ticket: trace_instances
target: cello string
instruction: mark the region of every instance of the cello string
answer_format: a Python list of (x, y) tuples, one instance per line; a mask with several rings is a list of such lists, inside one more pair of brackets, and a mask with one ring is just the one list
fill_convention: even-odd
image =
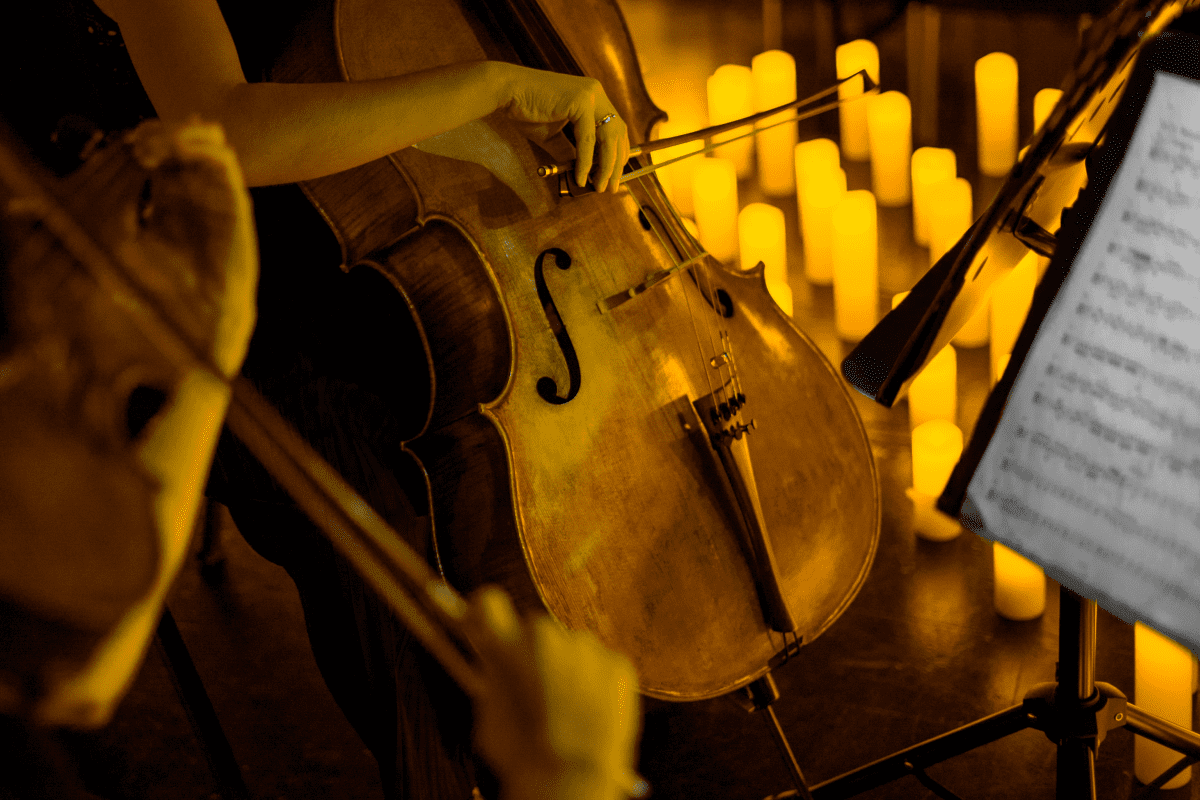
[[(645, 178), (640, 176), (634, 182), (644, 193), (648, 202), (664, 228), (661, 233), (651, 221), (650, 227), (667, 253), (675, 268), (684, 262), (676, 258), (676, 252), (688, 257), (688, 250), (671, 235), (667, 229), (667, 217), (662, 216), (664, 209), (654, 191), (654, 186), (647, 188)], [(691, 306), (689, 295), (685, 284), (683, 293), (700, 361), (702, 371), (710, 395), (715, 393), (695, 316)], [(671, 237), (671, 246), (668, 246), (663, 233)], [(631, 194), (637, 203), (638, 198), (631, 188)], [(674, 209), (670, 208), (672, 214)]]
[[(711, 372), (713, 366), (710, 359), (703, 358), (703, 345), (700, 340), (698, 331), (696, 331), (697, 344), (702, 355), (702, 365), (710, 395), (717, 396), (727, 402), (725, 387), (726, 378), (720, 373), (724, 366), (724, 359), (718, 367), (719, 380), (714, 390)], [(652, 186), (646, 193), (665, 229), (668, 219), (675, 222), (682, 228), (676, 209), (668, 203), (667, 208), (663, 206)], [(709, 278), (707, 266), (701, 258), (693, 268), (693, 274), (702, 296), (705, 292), (705, 279)], [(704, 326), (708, 336), (711, 358), (716, 358), (720, 355), (713, 337), (713, 329), (717, 323), (711, 319), (708, 324)], [(719, 315), (717, 297), (712, 288), (712, 282), (708, 279), (708, 297), (714, 311)], [(685, 255), (691, 255), (685, 242), (676, 245)], [(689, 301), (688, 308), (694, 330), (696, 326), (696, 320)], [(635, 181), (645, 190), (645, 177), (639, 177)], [(701, 250), (697, 249), (696, 255), (701, 254)], [(692, 240), (690, 234), (686, 238)]]

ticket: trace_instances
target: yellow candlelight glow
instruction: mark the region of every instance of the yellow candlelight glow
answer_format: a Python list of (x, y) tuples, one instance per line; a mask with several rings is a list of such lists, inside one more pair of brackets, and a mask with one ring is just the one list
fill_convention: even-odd
[(832, 243), (833, 239), (832, 216), (833, 210), (846, 194), (846, 178), (844, 170), (837, 168), (813, 171), (805, 177), (801, 195), (801, 230), (803, 239), (806, 277), (812, 283), (818, 285), (830, 285), (833, 281), (833, 258)]
[(1006, 370), (1011, 359), (1011, 354), (1003, 354), (997, 361), (994, 368), (991, 385), (994, 387)]
[[(1192, 729), (1192, 687), (1193, 655), (1185, 648), (1138, 621), (1135, 625), (1135, 681), (1133, 701), (1140, 709), (1188, 729)], [(1148, 783), (1181, 758), (1178, 752), (1135, 735), (1135, 776), (1144, 784)], [(1164, 789), (1178, 788), (1191, 782), (1190, 767), (1164, 785)]]
[(888, 91), (871, 100), (868, 111), (868, 133), (870, 153), (872, 189), (880, 206), (899, 207), (909, 204), (911, 197), (910, 174), (910, 163), (912, 148), (912, 130), (911, 105), (908, 97), (898, 91)]
[[(695, 156), (662, 168), (656, 172), (669, 197), (681, 215), (690, 217), (694, 215), (694, 206), (692, 196), (692, 177), (696, 164), (700, 159)], [(663, 163), (670, 160), (702, 149), (704, 145), (702, 139), (694, 142), (675, 146), (651, 153), (651, 158), (654, 163)], [(659, 138), (665, 139), (699, 129), (703, 125), (682, 120), (663, 123), (659, 129)]]
[(928, 210), (931, 186), (957, 178), (955, 151), (946, 148), (922, 147), (913, 152), (911, 162), (912, 203), (914, 238), (919, 246), (929, 247), (929, 233)]
[(699, 232), (698, 228), (693, 220), (684, 216), (681, 220), (686, 230), (699, 242)]
[[(784, 196), (794, 192), (796, 187), (793, 159), (797, 138), (797, 125), (793, 123), (776, 126), (755, 135), (759, 183), (765, 193), (772, 196)], [(795, 58), (782, 50), (770, 50), (752, 58), (753, 99), (755, 111), (763, 111), (797, 99)], [(763, 128), (783, 117), (794, 116), (794, 112), (784, 112), (778, 117), (772, 117), (757, 124)]]
[(738, 194), (736, 168), (733, 162), (724, 158), (706, 158), (697, 160), (693, 176), (693, 198), (695, 215), (700, 241), (708, 252), (721, 261), (732, 264), (738, 253), (737, 217), (738, 213)]
[(955, 423), (957, 410), (957, 355), (952, 345), (947, 345), (926, 365), (909, 386), (908, 401), (910, 427), (914, 429), (924, 423), (936, 419)]
[(1045, 121), (1062, 95), (1062, 91), (1054, 88), (1046, 88), (1038, 91), (1034, 98), (1033, 112), (1035, 133), (1040, 130)]
[(1009, 54), (994, 51), (975, 62), (978, 158), (980, 172), (987, 176), (998, 177), (1006, 175), (1014, 165), (1017, 151), (1018, 131), (1018, 69), (1016, 60)]
[[(863, 98), (856, 101), (839, 105), (839, 124), (841, 135), (841, 148), (847, 160), (862, 161), (869, 157), (869, 145), (867, 129), (867, 113), (871, 98)], [(837, 46), (835, 53), (837, 79), (841, 80), (865, 68), (872, 81), (879, 82), (879, 57), (877, 47), (868, 40), (859, 39)], [(839, 85), (839, 99), (843, 100), (863, 94), (862, 81), (850, 81)]]
[(957, 522), (937, 511), (934, 505), (949, 479), (951, 472), (962, 454), (963, 444), (962, 432), (952, 423), (939, 419), (926, 422), (916, 428), (912, 434), (913, 489), (910, 494), (914, 505), (914, 528), (920, 537), (936, 541), (945, 541), (956, 537), (961, 529)]
[(1045, 608), (1046, 581), (1044, 572), (1040, 566), (998, 542), (993, 542), (994, 571), (994, 608), (1001, 617), (1016, 621), (1032, 620), (1042, 615)]
[(792, 300), (788, 272), (784, 213), (778, 207), (762, 203), (750, 203), (738, 214), (738, 225), (741, 269), (750, 270), (761, 260), (764, 265), (764, 278), (769, 292), (778, 304), (789, 316), (793, 313)]
[(991, 371), (993, 376), (999, 376), (999, 358), (1011, 353), (1031, 306), (1036, 282), (1037, 255), (1029, 251), (1008, 275), (997, 281), (991, 293), (990, 338)]
[(828, 138), (819, 138), (798, 143), (794, 149), (794, 162), (795, 178), (798, 199), (802, 194), (808, 176), (819, 171), (829, 171), (840, 168), (840, 155), (838, 145)]
[(941, 257), (953, 247), (968, 229), (973, 221), (973, 206), (971, 185), (966, 178), (955, 178), (931, 186), (927, 196), (928, 202), (926, 207), (929, 229), (930, 266), (934, 265)]
[[(716, 125), (745, 117), (753, 113), (753, 82), (751, 68), (743, 66), (730, 64), (719, 67), (707, 80), (709, 124)], [(750, 177), (753, 171), (753, 137), (748, 137), (724, 146), (715, 151), (716, 155), (728, 159), (735, 165), (737, 177), (743, 179)], [(750, 125), (713, 137), (714, 141), (721, 142), (749, 132)]]
[(874, 197), (869, 191), (847, 191), (831, 212), (832, 232), (832, 263), (835, 325), (839, 338), (852, 341), (860, 339), (875, 326), (878, 286), (877, 211)]

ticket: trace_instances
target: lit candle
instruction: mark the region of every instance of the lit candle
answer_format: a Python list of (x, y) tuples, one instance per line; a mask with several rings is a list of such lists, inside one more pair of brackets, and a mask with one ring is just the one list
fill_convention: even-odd
[[(793, 122), (759, 132), (755, 135), (759, 184), (765, 193), (772, 196), (784, 196), (795, 192), (794, 154), (797, 138), (797, 125)], [(770, 109), (795, 100), (797, 96), (795, 60), (791, 55), (781, 50), (770, 50), (754, 57), (751, 64), (755, 112)], [(781, 118), (794, 117), (796, 112), (783, 112), (780, 117), (773, 117), (758, 123), (759, 128), (769, 125)]]
[[(707, 80), (709, 125), (718, 125), (748, 116), (753, 113), (753, 82), (751, 68), (743, 66), (730, 64), (719, 67)], [(732, 161), (736, 168), (737, 177), (744, 179), (752, 175), (753, 136), (726, 145), (715, 151), (717, 155)], [(750, 132), (750, 125), (713, 137), (716, 143)]]
[[(680, 214), (689, 217), (694, 215), (694, 208), (692, 196), (692, 176), (699, 157), (691, 157), (662, 168), (656, 173)], [(652, 161), (657, 164), (703, 149), (704, 143), (701, 139), (694, 142), (674, 146), (651, 154)], [(663, 123), (659, 128), (660, 138), (664, 139), (696, 130), (703, 125), (692, 125), (686, 121)]]
[(1041, 567), (998, 542), (993, 542), (994, 571), (994, 608), (1001, 617), (1016, 621), (1026, 621), (1041, 616), (1045, 608), (1045, 595), (1046, 585), (1044, 572)]
[[(1192, 655), (1188, 650), (1138, 621), (1135, 625), (1135, 676), (1133, 701), (1142, 710), (1190, 730), (1192, 726)], [(1144, 784), (1149, 783), (1181, 757), (1178, 752), (1135, 735), (1135, 776)], [(1190, 767), (1162, 787), (1168, 790), (1186, 785), (1191, 781)]]
[(695, 219), (700, 235), (700, 241), (708, 252), (718, 259), (732, 264), (738, 253), (737, 217), (738, 213), (738, 194), (736, 168), (732, 161), (724, 158), (706, 158), (697, 160), (693, 175), (693, 196)]
[(794, 162), (795, 178), (798, 198), (800, 198), (809, 175), (819, 172), (831, 171), (840, 168), (840, 157), (838, 145), (828, 138), (819, 138), (797, 143), (794, 149)]
[(996, 362), (992, 376), (992, 384), (993, 388), (1003, 375), (1011, 359), (1011, 354), (1004, 354)]
[(975, 64), (975, 77), (977, 121), (978, 159), (980, 172), (987, 176), (1000, 177), (1006, 175), (1012, 168), (1016, 158), (1018, 134), (1018, 69), (1016, 60), (1009, 53), (993, 52), (977, 60)]
[(830, 285), (833, 281), (833, 263), (832, 242), (833, 238), (832, 217), (833, 210), (846, 194), (846, 177), (843, 169), (835, 168), (821, 171), (815, 171), (806, 177), (801, 192), (801, 229), (804, 246), (805, 268), (806, 277), (812, 283), (818, 285)]
[[(866, 160), (869, 156), (869, 143), (867, 129), (867, 112), (870, 98), (863, 98), (855, 101), (839, 104), (839, 124), (841, 135), (841, 148), (847, 159), (858, 161)], [(835, 53), (837, 79), (841, 80), (865, 68), (872, 81), (879, 83), (879, 59), (877, 47), (868, 40), (860, 39), (838, 46)], [(853, 98), (863, 93), (863, 86), (860, 80), (839, 84), (839, 100)]]
[(920, 537), (936, 541), (944, 541), (957, 537), (961, 528), (956, 521), (938, 512), (935, 507), (936, 499), (944, 489), (963, 449), (963, 436), (957, 426), (944, 420), (932, 420), (917, 427), (912, 434), (913, 490), (911, 494), (914, 506), (914, 528)]
[(926, 365), (909, 386), (908, 401), (910, 428), (915, 428), (930, 420), (941, 419), (952, 423), (956, 421), (957, 403), (957, 359), (955, 349), (950, 345), (946, 345)]
[(1051, 88), (1041, 89), (1035, 96), (1033, 109), (1034, 127), (1035, 133), (1040, 130), (1045, 121), (1063, 94), (1062, 90)]
[(934, 265), (941, 257), (953, 247), (968, 229), (973, 221), (972, 185), (964, 178), (954, 178), (929, 187), (926, 208), (929, 230), (930, 266)]
[(1009, 274), (996, 282), (991, 294), (990, 329), (990, 350), (992, 375), (999, 375), (999, 360), (1002, 356), (1011, 353), (1031, 306), (1035, 287), (1037, 266), (1037, 255), (1029, 251)]
[(785, 221), (783, 211), (772, 205), (761, 203), (750, 203), (738, 214), (738, 226), (741, 269), (750, 270), (761, 260), (764, 265), (764, 277), (769, 293), (789, 316), (793, 313), (792, 300), (786, 258)]
[(990, 303), (985, 299), (979, 305), (977, 309), (966, 324), (952, 337), (952, 344), (958, 348), (969, 349), (982, 347), (988, 344)]
[(878, 286), (877, 211), (874, 197), (869, 191), (847, 191), (831, 212), (832, 244), (831, 248), (835, 322), (837, 333), (842, 339), (857, 341), (875, 326)]
[(871, 167), (872, 189), (880, 205), (894, 207), (907, 205), (911, 198), (910, 175), (910, 162), (912, 150), (912, 132), (911, 105), (908, 97), (898, 91), (888, 91), (871, 100), (868, 111), (868, 132)]
[(956, 179), (956, 157), (954, 151), (946, 148), (922, 147), (913, 152), (911, 161), (912, 207), (915, 242), (924, 247), (929, 247), (928, 207), (931, 187), (944, 181)]

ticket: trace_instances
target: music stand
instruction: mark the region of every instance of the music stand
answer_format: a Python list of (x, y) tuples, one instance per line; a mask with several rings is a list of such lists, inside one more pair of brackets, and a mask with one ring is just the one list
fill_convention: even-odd
[[(1124, 292), (1131, 310), (1155, 297), (1153, 287), (1126, 280), (1117, 263), (1129, 270), (1170, 269), (1166, 259), (1121, 240), (1114, 218), (1159, 236), (1169, 236), (1170, 213), (1148, 214), (1127, 202), (1132, 186), (1149, 197), (1156, 172), (1118, 171), (1136, 143), (1139, 165), (1169, 157), (1169, 102), (1200, 104), (1200, 38), (1166, 32), (1146, 46), (1108, 128), (1104, 145), (1088, 157), (1089, 186), (1063, 222), (1053, 260), (1038, 289), (1007, 369), (987, 401), (971, 441), (937, 504), (942, 512), (960, 516), (966, 526), (1040, 560), (1061, 587), (1057, 681), (1032, 687), (1022, 703), (881, 759), (811, 788), (816, 800), (849, 797), (911, 774), (942, 798), (954, 797), (924, 773), (926, 767), (1021, 730), (1034, 728), (1045, 732), (1058, 748), (1056, 794), (1059, 800), (1095, 797), (1094, 757), (1108, 731), (1121, 726), (1186, 755), (1145, 790), (1157, 789), (1193, 762), (1200, 762), (1200, 736), (1133, 706), (1116, 687), (1095, 680), (1097, 603), (1087, 597), (1102, 597), (1106, 606), (1125, 619), (1144, 618), (1174, 636), (1195, 645), (1196, 629), (1182, 626), (1167, 603), (1140, 605), (1118, 583), (1105, 586), (1095, 570), (1073, 564), (1085, 547), (1059, 549), (1069, 558), (1050, 558), (1030, 532), (1053, 539), (1053, 518), (1065, 491), (1075, 491), (1072, 502), (1089, 502), (1078, 488), (1041, 480), (1037, 470), (1059, 477), (1069, 466), (1102, 481), (1104, 465), (1078, 459), (1086, 444), (1068, 454), (1053, 446), (1097, 436), (1115, 448), (1139, 450), (1139, 443), (1119, 440), (1121, 429), (1111, 416), (1083, 418), (1047, 385), (1066, 385), (1078, 395), (1112, 390), (1103, 369), (1125, 370), (1137, 380), (1153, 373), (1154, 361), (1138, 364), (1120, 344), (1122, 335), (1147, 347), (1171, 347), (1147, 320), (1117, 316), (1080, 288), (1092, 284), (1098, 293)], [(1200, 183), (1200, 158), (1169, 163), (1169, 169), (1190, 171), (1183, 182), (1163, 183), (1156, 201), (1167, 202), (1164, 190), (1175, 190), (1174, 201), (1200, 204), (1185, 191)], [(1071, 317), (1086, 316), (1114, 328), (1113, 336), (1099, 345), (1062, 332)], [(1050, 455), (1035, 463), (1029, 457), (1039, 425), (1051, 418), (1059, 427), (1037, 444)], [(1200, 283), (1200, 226), (1193, 225), (1196, 255), (1185, 278)], [(1093, 360), (1091, 376), (1075, 370), (1070, 359), (1054, 361), (1059, 354)], [(1144, 111), (1162, 130), (1147, 132), (1138, 128)], [(1096, 266), (1097, 247), (1107, 247), (1107, 272)], [(1043, 464), (1053, 457), (1064, 463), (1058, 473)], [(1103, 496), (1092, 503), (1095, 514), (1107, 510)], [(1098, 562), (1113, 557), (1113, 551), (1094, 551)], [(1120, 199), (1105, 207), (1109, 188)], [(1101, 539), (1084, 543), (1097, 549), (1105, 546)], [(1025, 494), (1003, 493), (1021, 484)], [(1088, 235), (1101, 212), (1095, 238)], [(1040, 497), (1057, 493), (1051, 502)]]

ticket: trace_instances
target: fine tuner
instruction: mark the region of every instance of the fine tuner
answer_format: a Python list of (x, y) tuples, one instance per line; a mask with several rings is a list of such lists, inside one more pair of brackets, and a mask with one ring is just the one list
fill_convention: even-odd
[[(700, 149), (660, 163), (655, 163), (623, 174), (619, 182), (624, 183), (654, 172), (663, 167), (694, 156), (706, 154), (727, 144), (783, 124), (793, 123), (830, 111), (847, 102), (878, 93), (879, 86), (863, 68), (815, 94), (739, 119), (633, 147), (628, 151), (631, 158), (668, 148), (701, 140), (757, 122), (787, 111), (795, 110), (796, 114), (719, 142), (713, 142)], [(573, 179), (575, 160), (542, 166), (536, 171), (540, 177), (560, 176), (560, 194), (565, 196), (586, 193), (592, 189), (579, 187)], [(863, 89), (859, 94), (826, 102), (820, 102), (839, 91), (842, 85), (861, 77)]]

